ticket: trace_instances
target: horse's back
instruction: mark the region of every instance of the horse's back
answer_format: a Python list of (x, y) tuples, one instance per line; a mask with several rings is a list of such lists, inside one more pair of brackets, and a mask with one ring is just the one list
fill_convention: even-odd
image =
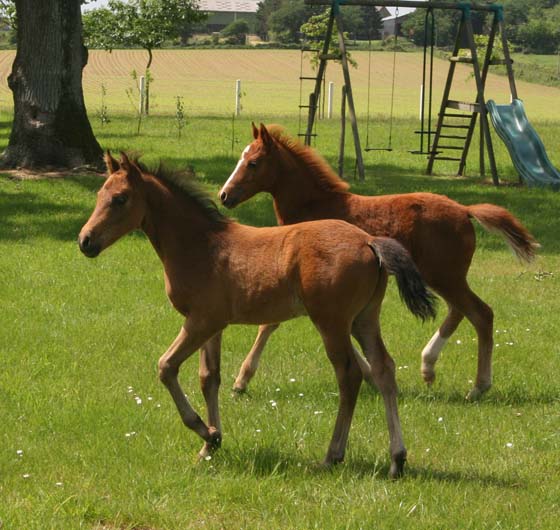
[(237, 227), (244, 232), (238, 237), (240, 245), (230, 246), (235, 262), (243, 261), (243, 270), (236, 283), (249, 285), (244, 295), (237, 296), (237, 300), (258, 299), (264, 299), (274, 298), (276, 307), (275, 318), (280, 321), (288, 318), (281, 318), (280, 313), (293, 311), (300, 314), (303, 309), (314, 319), (319, 318), (319, 314), (334, 314), (341, 311), (353, 315), (359, 311), (373, 295), (379, 279), (380, 269), (376, 257), (368, 243), (372, 238), (368, 233), (342, 220), (320, 220), (277, 227), (263, 228)]
[(475, 232), (466, 207), (442, 195), (427, 193), (410, 193), (403, 194), (372, 196), (351, 195), (347, 201), (346, 210), (349, 220), (372, 235), (392, 237), (398, 240), (410, 253), (425, 279), (435, 287), (441, 282), (441, 270), (464, 277), (470, 265), (476, 244)]

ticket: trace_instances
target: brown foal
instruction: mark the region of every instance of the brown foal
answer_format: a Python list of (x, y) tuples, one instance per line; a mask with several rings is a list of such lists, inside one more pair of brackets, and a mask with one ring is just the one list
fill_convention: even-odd
[[(362, 377), (377, 386), (384, 400), (390, 439), (391, 477), (402, 474), (406, 454), (397, 409), (394, 363), (382, 341), (379, 324), (379, 314), (388, 274), (396, 275), (401, 295), (410, 310), (422, 319), (434, 315), (433, 297), (427, 290), (408, 252), (397, 242), (388, 238), (374, 237), (354, 226), (339, 220), (313, 221), (284, 227), (254, 228), (229, 221), (192, 183), (161, 171), (154, 174), (122, 153), (120, 163), (107, 153), (106, 160), (109, 176), (99, 192), (95, 209), (79, 235), (79, 247), (87, 257), (94, 257), (128, 232), (138, 228), (145, 232), (163, 263), (167, 294), (172, 304), (186, 319), (176, 339), (159, 361), (159, 377), (169, 391), (186, 426), (196, 432), (205, 442), (199, 456), (204, 457), (221, 444), (221, 425), (218, 404), (221, 334), (226, 325), (237, 323), (275, 323), (307, 314), (320, 333), (337, 378), (340, 396), (338, 414), (325, 462), (331, 464), (343, 460), (352, 417)], [(200, 383), (207, 407), (207, 425), (191, 406), (178, 381), (179, 366), (200, 348)], [(356, 338), (365, 355), (365, 359), (353, 348), (351, 334)]]
[[(471, 220), (475, 219), (487, 230), (501, 233), (519, 258), (526, 261), (532, 260), (538, 244), (524, 226), (506, 209), (492, 204), (462, 205), (444, 196), (428, 193), (416, 193), (380, 196), (361, 196), (348, 192), (348, 186), (315, 151), (288, 137), (278, 125), (256, 128), (253, 123), (254, 141), (245, 148), (235, 169), (218, 194), (225, 207), (232, 208), (261, 191), (272, 194), (278, 224), (284, 225), (315, 219), (341, 219), (356, 225), (372, 235), (390, 237), (397, 240), (408, 250), (427, 284), (445, 299), (449, 309), (446, 318), (422, 352), (421, 372), (426, 383), (431, 384), (435, 379), (435, 364), (442, 349), (465, 316), (474, 327), (478, 337), (478, 369), (475, 384), (466, 397), (474, 400), (491, 387), (492, 381), (493, 310), (468, 287), (467, 275), (475, 249), (475, 233)], [(263, 349), (270, 335), (279, 325), (275, 323), (260, 327), (255, 343), (243, 363), (233, 389), (244, 391), (255, 372)]]

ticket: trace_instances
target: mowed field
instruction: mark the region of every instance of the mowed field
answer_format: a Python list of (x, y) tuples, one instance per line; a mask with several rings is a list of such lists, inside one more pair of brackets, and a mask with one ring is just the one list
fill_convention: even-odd
[[(162, 114), (175, 112), (175, 96), (183, 96), (187, 114), (195, 115), (231, 116), (235, 109), (235, 80), (241, 79), (243, 114), (253, 117), (297, 115), (300, 96), (301, 51), (293, 50), (155, 50), (152, 68), (152, 112)], [(135, 86), (131, 76), (132, 70), (143, 73), (147, 58), (146, 52), (141, 50), (116, 50), (112, 52), (91, 50), (83, 79), (86, 103), (91, 115), (101, 106), (101, 86), (105, 85), (108, 113), (135, 112), (126, 94), (126, 90)], [(388, 114), (390, 106), (393, 63), (393, 52), (373, 52), (370, 57), (366, 51), (353, 51), (352, 55), (359, 67), (351, 69), (352, 85), (355, 97), (357, 113), (362, 116), (367, 113), (368, 69), (371, 60), (371, 81), (370, 114)], [(398, 53), (396, 58), (394, 115), (400, 117), (417, 117), (422, 75), (422, 55), (418, 53)], [(530, 120), (560, 120), (560, 89), (518, 82), (519, 97), (523, 98)], [(464, 101), (474, 101), (475, 91), (470, 67), (458, 64), (452, 98)], [(11, 94), (5, 81), (10, 71), (15, 51), (1, 51), (0, 56), (0, 104), (8, 108), (11, 104)], [(507, 78), (490, 74), (487, 84), (487, 99), (493, 98), (500, 103), (510, 102)], [(449, 65), (447, 61), (434, 59), (434, 115), (438, 108)], [(339, 63), (329, 63), (325, 80), (335, 82), (335, 115), (339, 114), (342, 73)], [(305, 81), (302, 92), (304, 105), (313, 87), (313, 81)], [(313, 75), (306, 53), (303, 62), (303, 76)]]

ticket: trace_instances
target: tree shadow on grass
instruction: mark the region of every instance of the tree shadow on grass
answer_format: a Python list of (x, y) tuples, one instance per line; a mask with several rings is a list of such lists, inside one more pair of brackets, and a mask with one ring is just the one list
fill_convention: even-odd
[[(37, 183), (23, 183), (17, 180), (5, 179), (4, 184), (0, 190), (0, 213), (2, 220), (0, 224), (0, 241), (24, 241), (29, 239), (45, 237), (62, 241), (75, 240), (79, 230), (93, 209), (95, 198), (93, 191), (99, 188), (99, 178), (95, 176), (85, 176), (83, 177), (70, 177), (51, 179)], [(72, 182), (92, 193), (90, 204), (86, 204), (81, 193), (67, 193), (68, 182)], [(45, 191), (44, 186), (49, 186), (49, 190)]]
[[(370, 195), (426, 191), (443, 194), (463, 204), (489, 202), (500, 205), (510, 210), (524, 223), (540, 242), (547, 253), (560, 253), (560, 219), (558, 215), (560, 208), (560, 194), (545, 190), (510, 187), (497, 188), (473, 178), (429, 177), (421, 174), (420, 170), (393, 164), (369, 164), (366, 172), (368, 177), (365, 182), (351, 181), (351, 190), (357, 194)], [(10, 224), (9, 218), (14, 216), (19, 208), (34, 221), (34, 234), (52, 235), (56, 239), (66, 239), (91, 212), (95, 201), (88, 202), (88, 206), (55, 200), (51, 202), (38, 192), (27, 191), (13, 194), (6, 192), (0, 199), (0, 208), (8, 214), (8, 223), (0, 228), (0, 238), (18, 238), (16, 227)], [(187, 163), (193, 167), (201, 182), (215, 201), (217, 192), (231, 173), (237, 161), (236, 155), (192, 158)], [(231, 211), (221, 210), (228, 216), (253, 226), (272, 226), (276, 224), (271, 198), (268, 194), (260, 193)], [(100, 177), (89, 175), (64, 177), (64, 182), (69, 182), (90, 192), (95, 192), (101, 185)], [(505, 246), (501, 237), (487, 234), (479, 230), (479, 245), (490, 250), (503, 250)], [(188, 165), (183, 158), (176, 157), (163, 160), (172, 167), (184, 168)], [(48, 219), (64, 213), (66, 218), (55, 222)]]
[[(19, 241), (35, 237), (47, 236), (54, 239), (65, 240), (69, 239), (70, 232), (77, 222), (81, 211), (79, 207), (66, 204), (58, 204), (46, 201), (39, 194), (31, 192), (21, 192), (16, 194), (0, 191), (0, 211), (2, 215), (2, 221), (0, 225), (0, 241)], [(65, 218), (64, 222), (57, 221), (61, 216)]]

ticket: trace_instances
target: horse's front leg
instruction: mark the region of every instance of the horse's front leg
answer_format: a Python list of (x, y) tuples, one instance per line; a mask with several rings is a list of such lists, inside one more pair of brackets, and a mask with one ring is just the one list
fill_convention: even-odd
[[(201, 388), (207, 405), (208, 420), (209, 430), (215, 429), (215, 432), (221, 433), (221, 425), (218, 401), (218, 393), (221, 381), (220, 374), (220, 365), (221, 345), (222, 331), (215, 335), (202, 346), (200, 353), (199, 375)], [(215, 438), (212, 443), (206, 442), (199, 453), (201, 459), (206, 457), (214, 450), (218, 448), (221, 442), (221, 438)]]
[(178, 381), (178, 375), (181, 364), (220, 330), (220, 326), (199, 322), (191, 316), (182, 327), (180, 333), (164, 355), (159, 360), (158, 366), (160, 379), (170, 393), (178, 410), (184, 424), (199, 435), (204, 441), (212, 446), (218, 446), (221, 439), (221, 433), (214, 427), (209, 428), (191, 406)]

